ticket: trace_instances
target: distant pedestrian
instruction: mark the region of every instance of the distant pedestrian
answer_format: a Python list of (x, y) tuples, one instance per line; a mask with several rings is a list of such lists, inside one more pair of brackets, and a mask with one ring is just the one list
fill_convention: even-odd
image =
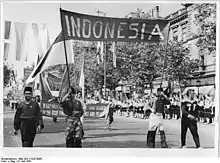
[(40, 108), (40, 115), (39, 124), (41, 127), (41, 129), (39, 132), (43, 131), (41, 130), (43, 129), (44, 129), (43, 117), (43, 113), (41, 104), (41, 100), (39, 95), (36, 95), (35, 98), (35, 100), (38, 104)]
[(111, 125), (112, 124), (114, 119), (113, 120), (114, 111), (114, 107), (112, 101), (109, 105), (109, 110), (106, 116), (107, 124), (107, 129), (109, 129), (111, 131), (112, 130)]
[(15, 129), (14, 133), (16, 136), (19, 129), (21, 132), (22, 147), (33, 147), (33, 142), (35, 138), (36, 133), (36, 129), (38, 131), (42, 130), (39, 124), (40, 114), (40, 108), (37, 102), (36, 102), (32, 100), (33, 92), (32, 87), (27, 86), (24, 90), (24, 95), (25, 99), (18, 104), (16, 112), (14, 118), (14, 129)]

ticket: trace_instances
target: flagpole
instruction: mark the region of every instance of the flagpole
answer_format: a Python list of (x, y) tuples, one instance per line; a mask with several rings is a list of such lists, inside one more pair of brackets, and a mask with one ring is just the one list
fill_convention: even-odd
[[(106, 56), (106, 52), (107, 50), (106, 49), (107, 41), (104, 42), (105, 50), (103, 58), (104, 72), (104, 96), (106, 96), (106, 61), (105, 60)], [(98, 17), (101, 12), (105, 17), (106, 15), (106, 13), (104, 12), (102, 12), (98, 10), (96, 11), (98, 15)]]
[[(61, 25), (63, 37), (64, 45), (65, 58), (66, 62), (67, 71), (69, 82), (69, 86), (71, 89), (70, 77), (69, 68), (67, 54), (66, 47), (65, 36), (63, 28), (65, 27), (63, 27), (63, 23), (62, 16), (61, 18)], [(60, 17), (61, 15), (61, 13), (62, 9), (60, 5), (60, 7)]]
[(105, 40), (105, 50), (103, 62), (104, 62), (104, 94), (106, 98), (106, 47), (107, 43)]
[[(83, 101), (84, 100), (85, 94), (85, 78), (83, 77), (84, 82), (83, 80), (82, 96)], [(83, 72), (80, 73), (83, 74), (84, 77), (84, 68), (85, 66), (84, 67), (85, 63), (85, 53), (83, 53), (83, 65), (81, 66), (83, 66), (81, 71), (83, 71)]]
[(168, 29), (168, 33), (166, 46), (164, 58), (163, 66), (162, 70), (161, 81), (160, 86), (162, 89), (162, 84), (163, 80), (164, 72), (166, 59), (168, 46), (169, 39), (170, 27), (170, 23), (169, 21)]

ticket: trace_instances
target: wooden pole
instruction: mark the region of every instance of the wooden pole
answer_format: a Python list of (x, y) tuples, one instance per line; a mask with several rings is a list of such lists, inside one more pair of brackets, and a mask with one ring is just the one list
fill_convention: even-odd
[[(106, 49), (107, 45), (107, 41), (105, 41), (104, 44), (104, 52), (105, 50), (103, 58), (104, 73), (104, 96), (106, 96), (106, 55), (107, 49), (106, 51), (107, 47)], [(106, 13), (104, 12), (102, 12), (98, 10), (96, 11), (98, 15), (98, 17), (101, 12), (105, 17), (106, 15)]]
[[(66, 63), (67, 71), (69, 82), (69, 87), (71, 87), (70, 78), (69, 68), (67, 54), (66, 47), (65, 36), (63, 28), (64, 28), (63, 25), (63, 21), (61, 16), (61, 24), (63, 38), (64, 46), (65, 57)], [(61, 10), (62, 12), (61, 6), (60, 8), (60, 16), (61, 14)]]
[(162, 84), (163, 80), (164, 72), (166, 59), (168, 46), (169, 39), (170, 27), (170, 22), (169, 24), (168, 28), (169, 27), (168, 31), (167, 42), (165, 52), (163, 66), (162, 70), (161, 81), (160, 86), (162, 89)]
[(103, 58), (104, 66), (104, 94), (106, 98), (106, 52), (107, 52), (106, 48), (107, 42), (105, 42), (105, 46), (104, 44), (105, 48), (105, 50)]

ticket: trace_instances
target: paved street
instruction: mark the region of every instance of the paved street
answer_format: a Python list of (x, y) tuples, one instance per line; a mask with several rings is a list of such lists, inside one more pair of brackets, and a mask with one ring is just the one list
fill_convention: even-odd
[[(85, 133), (86, 138), (83, 142), (83, 147), (86, 148), (145, 148), (146, 141), (146, 135), (148, 128), (148, 120), (142, 120), (131, 118), (129, 118), (114, 116), (113, 130), (111, 131), (106, 130), (106, 121), (103, 119), (96, 119), (86, 118), (84, 123)], [(37, 147), (65, 147), (64, 136), (64, 130), (65, 126), (64, 119), (58, 119), (58, 123), (53, 123), (51, 118), (44, 117), (45, 128), (42, 133), (38, 134), (35, 139), (34, 146)], [(4, 147), (10, 147), (21, 146), (20, 135), (16, 136), (12, 135), (13, 127), (13, 113), (7, 112), (9, 113), (4, 114)], [(180, 148), (180, 121), (176, 120), (165, 120), (165, 128), (167, 139), (168, 145), (172, 148)], [(204, 148), (214, 148), (214, 125), (206, 124), (199, 124), (199, 132), (200, 136), (201, 144)], [(195, 148), (195, 146), (191, 134), (188, 129), (187, 140), (187, 146), (190, 148)], [(156, 137), (156, 147), (160, 148), (160, 137), (158, 134)]]

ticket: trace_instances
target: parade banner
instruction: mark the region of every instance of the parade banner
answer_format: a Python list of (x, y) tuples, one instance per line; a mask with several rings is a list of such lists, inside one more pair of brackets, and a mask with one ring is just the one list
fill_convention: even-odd
[(169, 20), (165, 19), (135, 19), (119, 18), (103, 17), (81, 14), (60, 9), (62, 28), (65, 36), (65, 40), (69, 40), (74, 39), (74, 40), (97, 41), (105, 41), (128, 42), (151, 42), (166, 43), (167, 41), (169, 26)]
[[(63, 112), (63, 108), (58, 104), (60, 103), (54, 102), (42, 102), (41, 105), (42, 110), (42, 114), (43, 116), (52, 117), (66, 117), (66, 116)], [(106, 104), (98, 103), (100, 104), (90, 104), (86, 105), (86, 112), (84, 114), (85, 117), (102, 118), (103, 118), (108, 111), (109, 107), (108, 106), (110, 105)]]
[(104, 104), (101, 103), (97, 104), (89, 104), (86, 106), (86, 110), (85, 117), (96, 117), (103, 118), (105, 115), (107, 111), (108, 113), (108, 104)]
[(41, 106), (42, 110), (42, 114), (43, 116), (52, 117), (66, 117), (66, 116), (63, 112), (63, 110), (61, 106), (60, 107), (59, 103), (55, 102), (42, 102), (41, 104), (42, 108)]

